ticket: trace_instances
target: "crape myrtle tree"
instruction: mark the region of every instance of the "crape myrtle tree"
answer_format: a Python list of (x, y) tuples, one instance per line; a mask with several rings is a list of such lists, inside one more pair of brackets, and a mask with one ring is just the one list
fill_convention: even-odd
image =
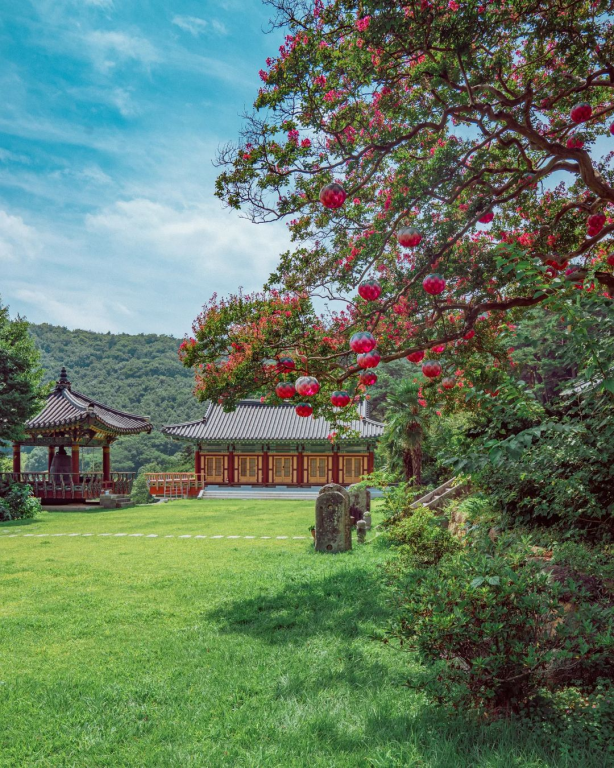
[[(614, 40), (611, 2), (564, 0), (332, 0), (268, 0), (277, 15), (273, 25), (288, 32), (278, 56), (267, 60), (253, 114), (246, 117), (240, 143), (221, 149), (217, 196), (258, 224), (286, 219), (294, 242), (261, 293), (211, 299), (195, 322), (193, 337), (182, 342), (181, 355), (186, 365), (195, 367), (198, 395), (232, 407), (240, 397), (260, 391), (271, 402), (292, 401), (300, 414), (321, 413), (334, 419), (375, 381), (377, 364), (407, 357), (440, 391), (453, 388), (456, 370), (470, 368), (472, 355), (491, 357), (492, 366), (505, 364), (497, 334), (525, 308), (544, 302), (572, 302), (578, 291), (613, 293), (614, 178), (611, 163), (614, 141)], [(313, 298), (323, 297), (330, 309), (319, 315), (314, 308)]]

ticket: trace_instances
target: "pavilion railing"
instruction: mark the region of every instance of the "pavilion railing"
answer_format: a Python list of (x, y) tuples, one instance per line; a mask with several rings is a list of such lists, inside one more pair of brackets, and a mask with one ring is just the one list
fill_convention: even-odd
[(146, 473), (147, 481), (151, 495), (161, 496), (165, 498), (187, 498), (195, 494), (205, 486), (203, 475), (197, 477), (195, 473), (188, 472), (184, 473)]
[(131, 491), (135, 473), (127, 472), (111, 472), (109, 481), (103, 480), (103, 472), (93, 472), (81, 473), (76, 477), (70, 473), (50, 476), (48, 472), (6, 472), (0, 474), (0, 492), (11, 483), (16, 482), (30, 485), (35, 497), (43, 499), (65, 500), (83, 499), (87, 500), (99, 498), (103, 492), (108, 491), (116, 494), (129, 495)]

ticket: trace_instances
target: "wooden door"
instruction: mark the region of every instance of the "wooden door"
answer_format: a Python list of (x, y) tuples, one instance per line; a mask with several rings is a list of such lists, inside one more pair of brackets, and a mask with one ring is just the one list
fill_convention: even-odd
[(332, 455), (306, 455), (305, 457), (307, 472), (306, 471), (307, 482), (311, 484), (324, 485), (331, 482), (332, 472)]
[(359, 482), (363, 475), (367, 473), (367, 461), (368, 457), (365, 455), (340, 455), (341, 482), (344, 484), (350, 484)]
[(225, 455), (209, 455), (202, 458), (202, 461), (204, 465), (205, 479), (206, 483), (221, 484), (225, 482)]
[(252, 455), (242, 455), (238, 456), (238, 479), (240, 483), (255, 484), (262, 482), (262, 454), (254, 454)]
[(284, 485), (295, 484), (297, 481), (297, 455), (274, 455), (270, 457), (270, 472), (272, 475), (272, 483), (279, 485)]

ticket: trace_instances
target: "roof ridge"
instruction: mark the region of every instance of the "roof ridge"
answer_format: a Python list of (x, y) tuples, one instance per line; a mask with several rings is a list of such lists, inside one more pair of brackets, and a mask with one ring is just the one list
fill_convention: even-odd
[(78, 396), (88, 403), (120, 416), (124, 416), (149, 423), (149, 418), (132, 413), (120, 410), (102, 403), (72, 389), (69, 394)]

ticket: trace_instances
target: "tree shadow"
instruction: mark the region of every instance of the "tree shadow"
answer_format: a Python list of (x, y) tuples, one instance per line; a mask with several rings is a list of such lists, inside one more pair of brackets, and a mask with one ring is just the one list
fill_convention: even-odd
[(38, 523), (46, 523), (47, 521), (35, 518), (25, 518), (27, 519), (8, 520), (0, 521), (0, 531), (7, 529), (19, 527), (26, 526)]

